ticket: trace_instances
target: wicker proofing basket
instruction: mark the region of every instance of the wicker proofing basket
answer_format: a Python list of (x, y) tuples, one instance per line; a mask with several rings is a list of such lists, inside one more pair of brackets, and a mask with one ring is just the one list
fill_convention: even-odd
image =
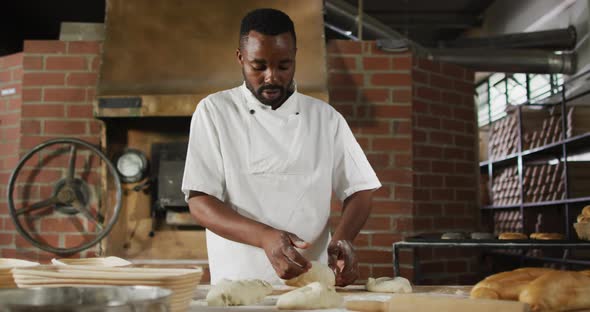
[(579, 238), (583, 240), (590, 240), (590, 223), (586, 222), (582, 223), (574, 223), (573, 225)]

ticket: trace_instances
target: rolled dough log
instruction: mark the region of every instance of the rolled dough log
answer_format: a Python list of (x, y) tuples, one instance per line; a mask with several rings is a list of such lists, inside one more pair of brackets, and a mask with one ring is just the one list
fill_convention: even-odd
[(224, 306), (247, 305), (255, 304), (262, 301), (266, 295), (271, 294), (273, 289), (269, 283), (265, 281), (255, 279), (249, 280), (236, 280), (236, 281), (224, 279), (212, 287), (206, 296), (206, 300), (209, 306)]
[(374, 278), (369, 278), (366, 284), (367, 291), (374, 292), (399, 293), (412, 293), (412, 287), (408, 279), (401, 277), (389, 278), (391, 277), (380, 277), (376, 279)]
[(319, 282), (315, 282), (294, 290), (279, 296), (276, 307), (279, 309), (304, 310), (309, 309), (321, 309), (336, 308), (341, 306), (343, 302), (342, 296), (337, 293), (333, 287), (328, 287)]
[(325, 264), (315, 261), (311, 261), (312, 267), (308, 272), (302, 274), (295, 278), (285, 281), (286, 285), (297, 287), (302, 287), (314, 282), (318, 282), (329, 287), (335, 287), (335, 275), (333, 271)]

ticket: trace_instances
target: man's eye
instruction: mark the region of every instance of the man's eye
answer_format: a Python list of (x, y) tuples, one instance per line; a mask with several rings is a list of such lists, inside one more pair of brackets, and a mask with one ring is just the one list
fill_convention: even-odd
[(253, 69), (257, 71), (262, 71), (266, 69), (266, 67), (264, 66), (253, 66)]
[(281, 66), (280, 65), (279, 70), (289, 70), (289, 67), (287, 66)]

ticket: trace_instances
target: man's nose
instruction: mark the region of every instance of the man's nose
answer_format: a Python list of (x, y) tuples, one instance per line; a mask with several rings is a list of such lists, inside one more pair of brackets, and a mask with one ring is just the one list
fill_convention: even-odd
[(277, 70), (272, 68), (268, 68), (265, 74), (265, 83), (268, 84), (275, 84), (278, 80), (277, 74)]

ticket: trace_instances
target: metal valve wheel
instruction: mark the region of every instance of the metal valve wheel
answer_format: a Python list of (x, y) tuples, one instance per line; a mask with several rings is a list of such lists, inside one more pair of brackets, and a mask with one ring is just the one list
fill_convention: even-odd
[[(122, 200), (122, 190), (119, 176), (114, 166), (104, 154), (95, 146), (82, 140), (70, 138), (64, 138), (47, 141), (36, 146), (21, 159), (10, 176), (7, 195), (9, 212), (17, 230), (23, 237), (33, 245), (41, 249), (52, 253), (64, 255), (79, 252), (92, 247), (109, 234), (117, 220), (120, 213)], [(53, 183), (53, 191), (51, 197), (44, 199), (32, 204), (17, 208), (15, 205), (14, 192), (18, 177), (28, 160), (45, 149), (60, 145), (68, 148), (67, 168), (65, 170), (65, 176)], [(64, 248), (52, 246), (31, 234), (23, 225), (21, 218), (40, 210), (53, 207), (53, 213), (61, 214), (67, 216), (75, 216), (80, 215), (87, 219), (87, 223), (93, 223), (95, 229), (94, 238), (72, 248)], [(76, 160), (79, 148), (91, 151), (90, 155), (97, 155), (104, 163), (108, 172), (113, 177), (112, 186), (116, 192), (115, 203), (110, 208), (108, 220), (105, 220), (105, 216), (98, 213), (94, 214), (89, 204), (91, 195), (90, 188), (87, 181), (81, 176), (76, 176)]]

